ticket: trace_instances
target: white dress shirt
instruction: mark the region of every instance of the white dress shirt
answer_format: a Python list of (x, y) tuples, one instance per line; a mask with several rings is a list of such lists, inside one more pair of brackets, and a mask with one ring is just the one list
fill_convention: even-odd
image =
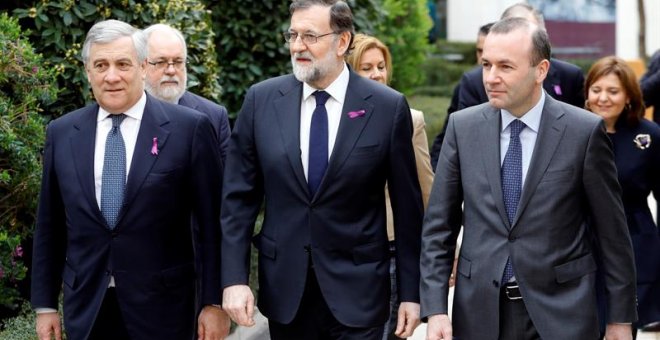
[(308, 177), (309, 140), (312, 115), (316, 106), (316, 102), (315, 98), (312, 94), (318, 90), (322, 90), (328, 93), (330, 97), (325, 105), (328, 115), (328, 157), (331, 157), (335, 142), (347, 90), (349, 79), (349, 71), (344, 63), (343, 69), (339, 76), (325, 89), (316, 89), (303, 82), (303, 92), (301, 106), (300, 133), (300, 138), (301, 160), (303, 165), (305, 177)]
[[(538, 134), (543, 108), (545, 101), (545, 91), (542, 89), (540, 99), (537, 104), (520, 118), (519, 118), (525, 125), (520, 134), (520, 138), (522, 149), (522, 184), (524, 185), (528, 169), (531, 162), (533, 152)], [(509, 144), (511, 131), (510, 124), (513, 120), (518, 119), (506, 110), (502, 109), (501, 114), (500, 151), (500, 161), (502, 166)]]
[[(105, 147), (107, 136), (112, 128), (112, 123), (111, 114), (102, 108), (99, 108), (97, 119), (96, 140), (95, 142), (94, 167), (95, 193), (98, 206), (101, 207), (101, 197), (102, 175), (105, 151)], [(126, 176), (128, 177), (137, 139), (137, 137), (146, 103), (146, 95), (144, 92), (136, 104), (125, 112), (126, 118), (121, 122), (120, 129), (124, 141), (126, 152)]]
[[(102, 173), (107, 135), (112, 128), (112, 123), (111, 114), (100, 107), (97, 116), (97, 122), (94, 161), (95, 196), (100, 210), (101, 195)], [(126, 176), (128, 177), (130, 167), (144, 110), (146, 103), (146, 95), (144, 92), (136, 104), (124, 113), (127, 117), (122, 122), (120, 127), (126, 150)], [(38, 307), (34, 309), (37, 314), (57, 312), (57, 309)], [(114, 287), (114, 277), (111, 277), (108, 287)]]

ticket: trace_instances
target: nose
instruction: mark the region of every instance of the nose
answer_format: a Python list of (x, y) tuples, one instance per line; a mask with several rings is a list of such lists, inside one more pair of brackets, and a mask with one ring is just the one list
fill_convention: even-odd
[(606, 91), (601, 91), (598, 95), (598, 101), (601, 102), (605, 102), (609, 99), (608, 98)]
[(307, 46), (303, 43), (302, 38), (301, 36), (297, 36), (296, 39), (292, 39), (289, 43), (289, 47), (291, 52), (299, 52), (303, 51), (307, 49)]
[(167, 64), (165, 68), (164, 73), (168, 75), (172, 75), (176, 73), (176, 69), (174, 65), (175, 64)]
[(482, 77), (483, 77), (483, 81), (485, 84), (489, 84), (496, 83), (499, 79), (499, 78), (496, 71), (494, 66), (492, 66), (488, 69), (484, 67)]
[(383, 78), (383, 73), (378, 68), (374, 68), (370, 75), (370, 79), (375, 80), (382, 80)]
[(107, 73), (106, 74), (104, 80), (107, 82), (115, 82), (119, 80), (120, 78), (119, 73), (121, 72), (114, 66), (110, 66)]

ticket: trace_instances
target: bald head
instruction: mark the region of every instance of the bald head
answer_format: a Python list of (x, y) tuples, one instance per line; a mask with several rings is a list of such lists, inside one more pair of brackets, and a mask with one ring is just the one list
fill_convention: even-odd
[(522, 18), (527, 20), (535, 24), (544, 30), (545, 30), (545, 25), (543, 15), (537, 10), (533, 7), (525, 3), (518, 3), (509, 7), (502, 13), (501, 20), (509, 18)]

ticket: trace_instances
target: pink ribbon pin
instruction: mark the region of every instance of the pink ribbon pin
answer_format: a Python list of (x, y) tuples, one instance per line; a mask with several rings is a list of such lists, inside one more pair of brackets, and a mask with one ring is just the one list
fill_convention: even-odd
[(154, 137), (153, 140), (153, 142), (151, 150), (151, 154), (154, 155), (158, 155), (158, 142), (157, 137)]
[(356, 111), (352, 111), (348, 112), (348, 114), (349, 118), (353, 119), (359, 117), (364, 116), (366, 112), (365, 110), (360, 110)]

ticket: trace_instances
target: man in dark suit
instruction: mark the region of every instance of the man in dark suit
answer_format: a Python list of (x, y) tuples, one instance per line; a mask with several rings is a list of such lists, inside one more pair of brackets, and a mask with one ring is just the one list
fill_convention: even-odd
[[(422, 233), (421, 282), (422, 316), (429, 317), (427, 339), (571, 339), (596, 339), (599, 334), (596, 303), (594, 247), (600, 247), (606, 279), (608, 314), (607, 339), (631, 339), (630, 323), (636, 320), (634, 262), (611, 147), (602, 119), (586, 111), (558, 101), (547, 95), (541, 86), (549, 69), (550, 46), (546, 31), (522, 18), (511, 18), (495, 23), (486, 39), (483, 56), (484, 78), (490, 102), (460, 111), (450, 117), (445, 143), (442, 149)], [(462, 221), (464, 234), (459, 256), (454, 298), (452, 321), (448, 316), (447, 294), (457, 237)], [(591, 232), (597, 241), (592, 245)]]
[[(575, 65), (550, 57), (550, 68), (543, 84), (544, 91), (555, 99), (583, 109), (585, 102), (583, 87), (584, 83), (584, 76), (582, 70)], [(488, 98), (483, 81), (483, 67), (479, 65), (463, 74), (458, 86), (458, 97), (455, 111), (488, 102)], [(509, 7), (503, 12), (501, 19), (516, 17), (524, 18), (545, 29), (543, 15), (530, 5), (523, 3), (518, 3)], [(436, 137), (431, 148), (431, 159), (433, 168), (435, 169), (446, 131), (449, 114), (453, 113), (449, 111), (443, 129)]]
[(654, 108), (653, 115), (653, 121), (660, 124), (660, 50), (657, 50), (650, 60), (648, 66), (646, 73), (640, 78), (640, 86), (642, 90), (645, 106)]
[(265, 197), (264, 223), (255, 241), (259, 254), (259, 308), (269, 320), (270, 335), (274, 339), (380, 339), (389, 313), (389, 259), (384, 190), (387, 180), (393, 207), (400, 297), (398, 336), (409, 337), (419, 322), (418, 308), (420, 231), (423, 211), (412, 143), (412, 125), (409, 108), (403, 95), (381, 84), (359, 76), (349, 69), (343, 58), (350, 45), (354, 31), (351, 10), (345, 2), (330, 0), (296, 0), (290, 6), (291, 22), (285, 38), (289, 45), (294, 74), (273, 78), (252, 86), (247, 94), (230, 141), (222, 207), (223, 287), (223, 307), (238, 324), (251, 326), (254, 300), (248, 285), (250, 244), (255, 220)]
[(164, 101), (185, 106), (206, 114), (213, 125), (218, 141), (218, 145), (222, 159), (225, 160), (230, 136), (230, 127), (226, 108), (200, 96), (186, 90), (187, 78), (187, 46), (183, 34), (178, 30), (166, 24), (156, 24), (148, 27), (144, 30), (148, 43), (148, 57), (147, 75), (145, 81), (145, 87), (148, 93)]
[[(220, 301), (220, 237), (219, 214), (222, 166), (212, 126), (205, 116), (193, 110), (157, 100), (144, 92), (147, 45), (143, 32), (123, 22), (110, 20), (97, 23), (89, 31), (83, 47), (82, 59), (97, 103), (65, 115), (49, 124), (44, 155), (44, 168), (37, 223), (35, 231), (32, 283), (32, 303), (37, 311), (37, 331), (40, 339), (60, 338), (60, 320), (56, 311), (60, 289), (64, 290), (64, 322), (68, 339), (192, 339), (197, 323), (200, 337), (206, 339), (220, 339), (228, 333), (229, 319), (217, 305)], [(197, 281), (201, 287), (200, 293), (204, 306), (195, 323), (195, 286)], [(197, 217), (198, 225), (191, 226), (191, 216)], [(194, 264), (197, 258), (202, 265), (196, 270)]]

